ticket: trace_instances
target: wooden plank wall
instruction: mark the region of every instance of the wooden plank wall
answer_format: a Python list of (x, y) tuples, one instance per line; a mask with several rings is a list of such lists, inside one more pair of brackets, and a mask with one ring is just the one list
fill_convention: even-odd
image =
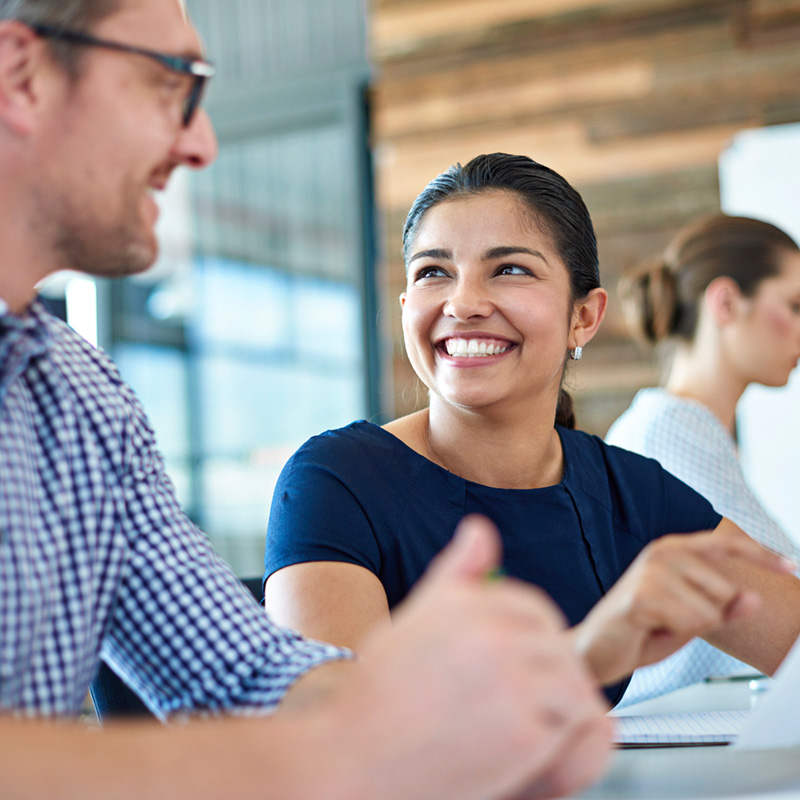
[(483, 152), (503, 151), (527, 154), (564, 174), (583, 194), (597, 228), (603, 282), (612, 294), (611, 309), (602, 329), (570, 376), (581, 427), (602, 435), (640, 386), (658, 382), (659, 369), (655, 357), (631, 345), (619, 314), (615, 288), (619, 274), (637, 261), (658, 251), (678, 227), (699, 215), (720, 209), (716, 160), (734, 133), (746, 128), (800, 121), (800, 0), (377, 0), (372, 0), (371, 43), (375, 74), (372, 102), (377, 185), (383, 239), (382, 322), (392, 343), (393, 384), (387, 391), (389, 413), (406, 414), (422, 400), (402, 351), (397, 298), (405, 284), (399, 244), (403, 220), (414, 197), (428, 180), (452, 164)]

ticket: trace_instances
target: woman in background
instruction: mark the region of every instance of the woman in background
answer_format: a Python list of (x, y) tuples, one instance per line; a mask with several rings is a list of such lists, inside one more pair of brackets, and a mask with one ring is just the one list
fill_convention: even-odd
[[(634, 270), (621, 281), (620, 292), (628, 321), (637, 338), (653, 343), (668, 342), (674, 345), (664, 387), (640, 390), (629, 409), (610, 428), (605, 441), (659, 460), (663, 467), (705, 496), (719, 513), (730, 519), (761, 544), (797, 560), (799, 550), (759, 502), (745, 481), (738, 459), (735, 430), (737, 404), (748, 384), (783, 386), (800, 358), (800, 252), (797, 245), (785, 232), (763, 221), (720, 214), (699, 220), (678, 233), (660, 257)], [(665, 661), (636, 673), (622, 703), (627, 704), (699, 680), (710, 674), (731, 672), (745, 665), (702, 642), (696, 641)]]
[(413, 369), (430, 391), (428, 407), (382, 427), (363, 421), (312, 438), (287, 462), (274, 493), (266, 545), (265, 603), (275, 620), (317, 638), (358, 649), (366, 631), (389, 620), (391, 611), (447, 542), (462, 515), (480, 512), (495, 521), (503, 538), (505, 573), (541, 586), (560, 606), (570, 626), (573, 643), (612, 702), (617, 702), (634, 668), (661, 659), (701, 632), (740, 656), (772, 671), (800, 632), (800, 583), (792, 576), (760, 568), (767, 554), (697, 493), (665, 471), (657, 462), (607, 445), (597, 438), (573, 429), (561, 385), (567, 360), (578, 360), (602, 321), (608, 295), (600, 286), (596, 242), (589, 214), (579, 194), (558, 174), (526, 157), (493, 153), (456, 166), (434, 179), (411, 206), (403, 234), (408, 283), (401, 298), (404, 341)]

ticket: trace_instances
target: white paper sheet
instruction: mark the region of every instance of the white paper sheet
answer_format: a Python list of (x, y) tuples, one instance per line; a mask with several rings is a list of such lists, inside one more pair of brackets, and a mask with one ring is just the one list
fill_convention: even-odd
[(742, 729), (749, 711), (736, 710), (732, 711), (715, 711), (650, 715), (621, 715), (614, 718), (617, 726), (615, 737), (618, 744), (629, 745), (651, 745), (725, 744), (734, 740)]

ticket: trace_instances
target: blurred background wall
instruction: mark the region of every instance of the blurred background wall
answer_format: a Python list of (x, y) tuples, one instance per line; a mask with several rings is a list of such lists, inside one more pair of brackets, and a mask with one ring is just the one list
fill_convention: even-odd
[(404, 414), (419, 402), (400, 342), (396, 297), (405, 285), (399, 243), (405, 212), (427, 181), (456, 161), (464, 162), (478, 153), (498, 151), (524, 153), (562, 173), (584, 195), (598, 233), (602, 281), (612, 294), (609, 312), (601, 330), (570, 374), (580, 428), (602, 435), (642, 385), (658, 383), (659, 371), (653, 354), (642, 353), (628, 340), (614, 292), (618, 275), (641, 259), (659, 251), (679, 227), (696, 216), (720, 210), (718, 159), (741, 129), (800, 121), (800, 1), (789, 0), (373, 0), (369, 39), (375, 70), (372, 95), (373, 137), (382, 239), (387, 335), (394, 344), (395, 412)]
[[(620, 272), (661, 248), (676, 229), (693, 217), (720, 209), (719, 160), (742, 131), (800, 122), (800, 0), (371, 0), (188, 0), (189, 11), (219, 69), (206, 101), (220, 138), (220, 160), (207, 172), (177, 174), (162, 201), (160, 261), (145, 275), (114, 283), (61, 274), (43, 289), (53, 307), (91, 340), (110, 351), (148, 410), (182, 503), (240, 575), (259, 575), (272, 490), (285, 460), (307, 437), (364, 416), (382, 423), (425, 402), (402, 352), (397, 298), (404, 286), (399, 235), (407, 209), (427, 181), (454, 162), (497, 149), (527, 154), (564, 174), (585, 197), (598, 231), (603, 282), (612, 291), (611, 313), (569, 379), (582, 428), (602, 435), (640, 386), (659, 382), (656, 359), (628, 342), (613, 291)], [(784, 170), (794, 195), (780, 205), (794, 220), (800, 207), (800, 176)], [(770, 477), (763, 482), (786, 496), (798, 496)], [(796, 482), (800, 466), (778, 471)]]

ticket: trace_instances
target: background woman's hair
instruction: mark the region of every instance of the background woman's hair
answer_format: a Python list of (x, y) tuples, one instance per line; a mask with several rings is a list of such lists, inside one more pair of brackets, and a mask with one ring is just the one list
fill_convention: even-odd
[(717, 214), (699, 220), (681, 230), (668, 245), (661, 257), (645, 262), (622, 278), (619, 289), (623, 310), (633, 334), (649, 342), (656, 342), (672, 337), (691, 341), (695, 335), (702, 299), (709, 284), (718, 277), (727, 277), (735, 281), (744, 296), (752, 297), (763, 280), (780, 274), (782, 255), (789, 251), (798, 251), (798, 246), (790, 236), (772, 224), (755, 219)]
[[(579, 193), (559, 173), (525, 156), (499, 153), (476, 156), (465, 165), (456, 164), (432, 180), (415, 200), (408, 214), (403, 231), (403, 257), (407, 266), (416, 233), (423, 218), (430, 209), (447, 200), (499, 190), (513, 193), (527, 210), (531, 218), (548, 235), (568, 271), (573, 302), (584, 297), (592, 290), (600, 286), (599, 268), (596, 237), (589, 213)], [(559, 395), (555, 424), (575, 428), (575, 420), (572, 401), (568, 393), (562, 388)]]

